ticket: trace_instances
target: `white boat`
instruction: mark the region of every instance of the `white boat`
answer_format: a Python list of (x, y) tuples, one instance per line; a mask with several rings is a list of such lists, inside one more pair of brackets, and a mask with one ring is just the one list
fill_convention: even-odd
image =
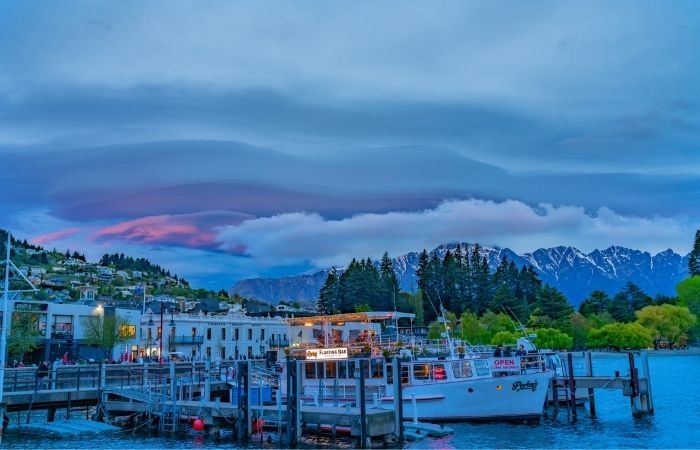
[[(537, 419), (542, 415), (549, 383), (554, 373), (540, 366), (523, 367), (519, 358), (456, 358), (449, 357), (400, 362), (400, 371), (404, 418), (428, 421), (472, 421)], [(339, 405), (356, 403), (359, 372), (359, 359), (329, 361), (302, 361), (302, 400), (319, 405)], [(385, 408), (394, 407), (394, 382), (391, 364), (383, 358), (368, 358), (365, 367), (364, 380), (367, 403)]]

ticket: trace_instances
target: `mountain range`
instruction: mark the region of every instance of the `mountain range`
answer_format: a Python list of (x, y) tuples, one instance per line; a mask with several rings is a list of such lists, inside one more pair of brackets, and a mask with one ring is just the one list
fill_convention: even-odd
[[(629, 282), (634, 283), (649, 295), (675, 295), (675, 285), (688, 275), (688, 255), (682, 256), (669, 249), (654, 255), (638, 250), (615, 246), (586, 254), (573, 247), (558, 246), (520, 255), (507, 248), (481, 247), (481, 255), (487, 258), (493, 272), (503, 257), (514, 262), (519, 268), (526, 264), (534, 267), (542, 281), (560, 290), (576, 308), (593, 290), (602, 290), (613, 296)], [(315, 302), (328, 274), (328, 270), (322, 270), (311, 274), (274, 279), (270, 278), (256, 278), (243, 280), (235, 284), (231, 291), (247, 297), (273, 303), (281, 301)], [(415, 292), (417, 285), (416, 273), (420, 252), (411, 252), (393, 259), (394, 268), (403, 291)], [(448, 249), (454, 251), (458, 244), (472, 252), (472, 244), (449, 243), (439, 246), (431, 251), (442, 257)]]

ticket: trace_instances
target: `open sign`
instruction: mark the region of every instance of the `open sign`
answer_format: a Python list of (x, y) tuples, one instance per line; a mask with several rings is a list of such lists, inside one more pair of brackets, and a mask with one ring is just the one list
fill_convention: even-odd
[(490, 365), (491, 369), (498, 370), (513, 370), (520, 367), (519, 364), (518, 358), (513, 358), (507, 357), (505, 358), (492, 358), (490, 361)]

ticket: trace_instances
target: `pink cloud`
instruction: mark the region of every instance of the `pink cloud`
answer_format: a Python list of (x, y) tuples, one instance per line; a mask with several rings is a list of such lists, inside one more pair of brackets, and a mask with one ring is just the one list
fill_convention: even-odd
[(35, 243), (42, 246), (48, 243), (55, 241), (62, 240), (68, 237), (72, 237), (82, 231), (82, 229), (77, 227), (70, 227), (64, 229), (36, 236), (31, 240)]
[[(240, 215), (218, 212), (181, 215), (162, 215), (152, 216), (126, 221), (102, 228), (95, 233), (94, 240), (100, 242), (111, 240), (119, 240), (130, 243), (137, 244), (178, 246), (207, 250), (224, 251), (217, 239), (218, 235), (216, 228), (221, 225), (239, 223), (241, 219)], [(243, 254), (246, 248), (240, 247), (226, 248), (227, 253)]]

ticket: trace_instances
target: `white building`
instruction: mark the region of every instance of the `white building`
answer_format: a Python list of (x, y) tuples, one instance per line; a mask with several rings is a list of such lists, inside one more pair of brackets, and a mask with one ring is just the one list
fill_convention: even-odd
[[(220, 314), (192, 313), (181, 313), (171, 310), (165, 305), (162, 315), (158, 309), (155, 313), (149, 308), (141, 318), (139, 356), (157, 358), (161, 353), (165, 357), (176, 352), (187, 358), (198, 360), (226, 360), (264, 358), (268, 351), (277, 351), (289, 345), (288, 324), (286, 319), (277, 317), (272, 318), (250, 317), (239, 311), (230, 311)], [(161, 323), (165, 333), (161, 341)]]

